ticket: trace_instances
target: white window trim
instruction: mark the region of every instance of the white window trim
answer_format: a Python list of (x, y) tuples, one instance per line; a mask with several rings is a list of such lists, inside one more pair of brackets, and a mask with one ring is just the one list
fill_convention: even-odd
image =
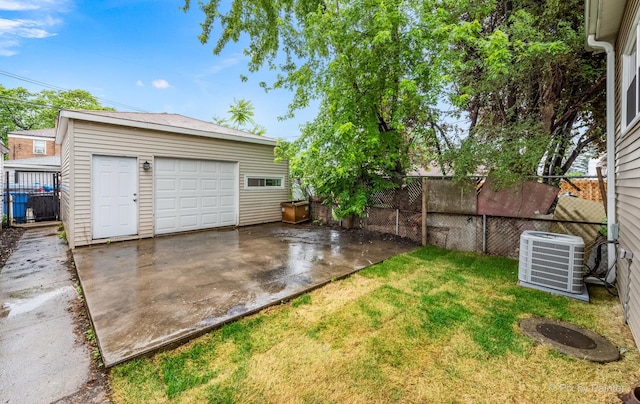
[[(244, 190), (254, 190), (275, 189), (284, 189), (285, 180), (284, 176), (280, 175), (250, 174), (244, 174)], [(280, 186), (249, 186), (249, 179), (273, 179), (280, 180)]]
[[(631, 32), (623, 50), (622, 58), (622, 72), (621, 89), (620, 94), (622, 98), (621, 103), (621, 119), (622, 135), (624, 135), (640, 121), (640, 32), (640, 13), (635, 16)], [(635, 66), (634, 76), (636, 80), (636, 113), (633, 119), (627, 125), (627, 90), (630, 84), (630, 59), (631, 54), (635, 50)]]
[[(33, 153), (31, 154), (47, 154), (46, 149), (47, 151), (47, 142), (43, 140), (34, 140), (33, 143)], [(43, 144), (43, 151), (42, 153), (36, 152), (36, 142), (42, 142)]]

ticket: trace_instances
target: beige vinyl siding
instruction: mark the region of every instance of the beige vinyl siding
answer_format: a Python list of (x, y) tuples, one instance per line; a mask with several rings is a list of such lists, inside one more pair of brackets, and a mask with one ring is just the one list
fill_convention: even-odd
[[(239, 161), (239, 172), (238, 185), (240, 192), (240, 226), (278, 221), (282, 218), (280, 203), (289, 200), (288, 181), (288, 166), (286, 162), (274, 163), (273, 147), (259, 144), (244, 144), (243, 149), (243, 159)], [(245, 189), (244, 182), (247, 174), (258, 174), (266, 176), (280, 176), (284, 178), (283, 189)]]
[[(276, 221), (281, 219), (279, 203), (288, 199), (288, 188), (257, 191), (244, 190), (243, 181), (245, 173), (261, 173), (288, 176), (288, 167), (286, 163), (274, 163), (273, 146), (186, 135), (75, 120), (69, 120), (74, 122), (74, 162), (76, 168), (73, 173), (75, 196), (75, 228), (74, 241), (76, 246), (92, 244), (91, 225), (91, 159), (93, 155), (133, 157), (138, 158), (139, 175), (138, 222), (138, 237), (150, 237), (154, 235), (153, 175), (154, 157), (165, 157), (214, 160), (218, 161), (237, 162), (239, 166), (238, 191), (239, 190), (238, 225), (246, 225)], [(152, 170), (144, 171), (141, 166), (147, 160), (152, 166)]]
[(640, 159), (632, 157), (640, 150), (640, 129), (637, 125), (618, 140), (616, 159), (616, 205), (618, 222), (620, 226), (619, 247), (632, 252), (634, 256), (630, 268), (627, 260), (617, 260), (617, 283), (621, 302), (624, 308), (627, 304), (628, 322), (638, 346), (640, 346), (640, 277), (633, 274), (640, 274), (640, 251), (637, 247), (640, 243)]
[(622, 107), (622, 99), (624, 92), (622, 88), (623, 58), (624, 49), (630, 34), (635, 34), (635, 28), (632, 24), (637, 10), (640, 6), (640, 0), (635, 0), (627, 3), (627, 8), (624, 15), (616, 48), (616, 86), (615, 108), (616, 156), (615, 162), (609, 162), (609, 169), (614, 169), (616, 174), (616, 198), (617, 220), (620, 226), (619, 241), (619, 247), (632, 252), (634, 256), (630, 267), (627, 260), (617, 260), (617, 283), (620, 299), (623, 306), (627, 305), (628, 323), (637, 345), (640, 346), (640, 275), (640, 244), (640, 124), (630, 128), (623, 134), (621, 133)]
[(70, 158), (73, 147), (73, 139), (68, 136), (73, 127), (73, 123), (71, 121), (67, 128), (67, 133), (64, 134), (64, 140), (61, 146), (61, 163), (60, 198), (60, 211), (61, 217), (69, 243), (70, 248), (74, 248), (74, 227), (72, 226), (73, 220), (72, 198), (71, 175), (71, 171), (72, 159)]

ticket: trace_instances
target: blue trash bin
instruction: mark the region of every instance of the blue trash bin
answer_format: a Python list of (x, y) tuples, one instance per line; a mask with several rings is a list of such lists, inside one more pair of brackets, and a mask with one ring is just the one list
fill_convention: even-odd
[(28, 193), (18, 192), (12, 192), (11, 195), (13, 200), (12, 204), (13, 208), (13, 220), (17, 223), (26, 223), (26, 217), (28, 197)]

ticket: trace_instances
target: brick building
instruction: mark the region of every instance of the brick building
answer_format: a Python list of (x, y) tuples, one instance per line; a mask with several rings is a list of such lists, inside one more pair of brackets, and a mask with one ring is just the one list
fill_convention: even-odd
[(8, 138), (9, 160), (13, 160), (49, 156), (60, 156), (60, 146), (55, 144), (55, 128), (43, 129), (8, 132)]

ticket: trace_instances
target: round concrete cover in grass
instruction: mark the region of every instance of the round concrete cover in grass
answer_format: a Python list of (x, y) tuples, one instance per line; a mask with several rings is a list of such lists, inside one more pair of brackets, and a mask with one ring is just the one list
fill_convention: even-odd
[(602, 363), (615, 361), (619, 359), (619, 349), (603, 337), (587, 329), (577, 326), (573, 324), (552, 319), (532, 318), (528, 318), (520, 321), (520, 326), (524, 333), (535, 340), (540, 343), (551, 345), (562, 353), (583, 359)]

